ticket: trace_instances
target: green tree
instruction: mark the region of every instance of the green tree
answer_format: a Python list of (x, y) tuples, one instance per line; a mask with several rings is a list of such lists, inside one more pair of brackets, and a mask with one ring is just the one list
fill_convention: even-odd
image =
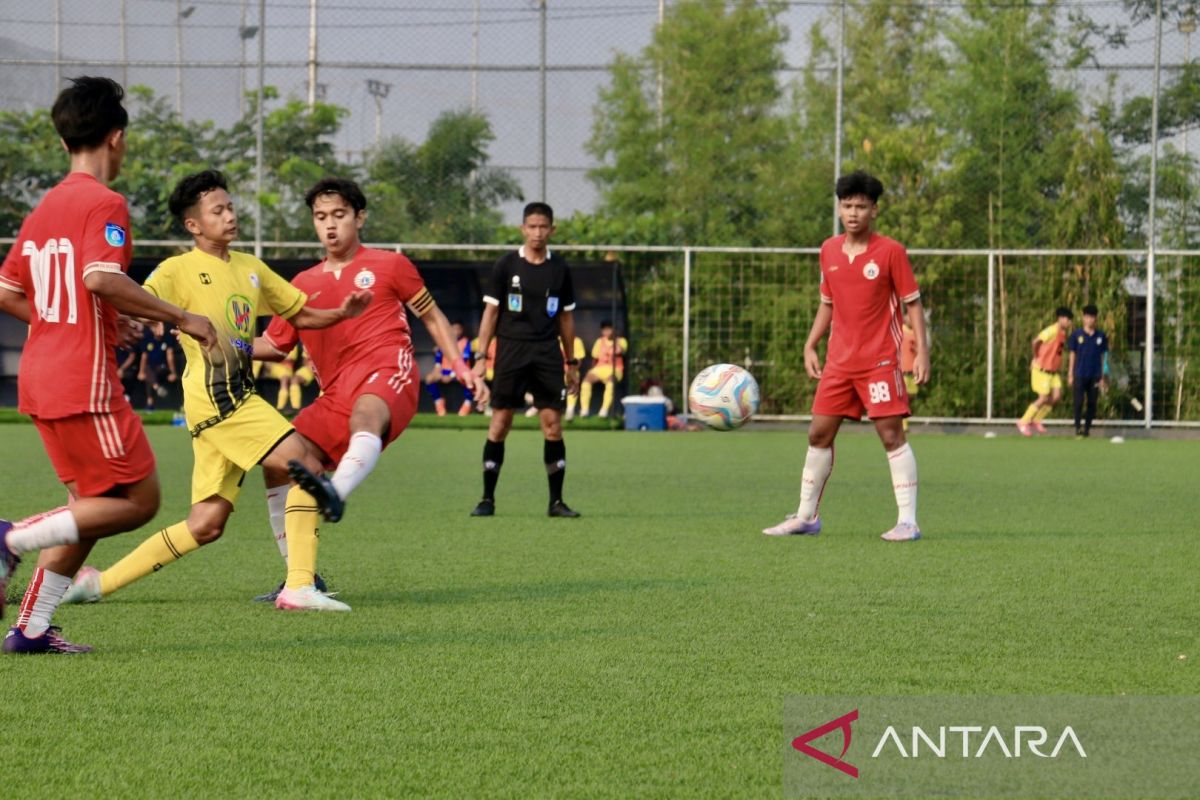
[(48, 110), (37, 110), (32, 112), (0, 111), (0, 236), (15, 237), (25, 216), (30, 212), (46, 191), (63, 178), (69, 166), (68, 158), (53, 127)]

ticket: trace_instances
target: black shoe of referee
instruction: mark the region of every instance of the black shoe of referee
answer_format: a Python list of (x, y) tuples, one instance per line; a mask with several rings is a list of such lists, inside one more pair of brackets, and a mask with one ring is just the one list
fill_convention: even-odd
[(577, 518), (581, 516), (580, 512), (575, 511), (566, 505), (564, 501), (560, 500), (556, 500), (550, 504), (548, 511), (548, 517), (571, 518)]
[(483, 498), (471, 512), (469, 516), (476, 517), (489, 517), (494, 515), (495, 511), (495, 504), (493, 499)]

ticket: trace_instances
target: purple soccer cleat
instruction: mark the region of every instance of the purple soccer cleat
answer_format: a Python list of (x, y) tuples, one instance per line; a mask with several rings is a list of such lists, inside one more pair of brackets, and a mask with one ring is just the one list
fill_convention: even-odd
[(34, 637), (27, 637), (17, 626), (9, 629), (3, 644), (3, 654), (79, 654), (91, 652), (93, 648), (87, 645), (75, 644), (68, 641), (61, 636), (61, 629), (57, 626), (51, 626), (41, 635)]
[(8, 531), (12, 529), (13, 523), (6, 520), (0, 520), (0, 619), (2, 619), (5, 606), (7, 587), (16, 568), (20, 562), (20, 558), (8, 549), (6, 539)]
[(785, 520), (777, 525), (762, 530), (766, 536), (818, 535), (821, 530), (821, 522), (819, 516), (809, 520), (802, 520), (795, 514), (789, 514)]

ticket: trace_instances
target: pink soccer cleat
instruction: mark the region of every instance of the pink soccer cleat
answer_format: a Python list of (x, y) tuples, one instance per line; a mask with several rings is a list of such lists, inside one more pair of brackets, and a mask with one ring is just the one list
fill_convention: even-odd
[(1039, 434), (1047, 434), (1048, 432), (1047, 428), (1039, 421), (1034, 421), (1033, 426), (1034, 430)]
[(789, 514), (784, 521), (772, 527), (763, 529), (763, 534), (770, 536), (809, 535), (818, 535), (821, 529), (820, 517), (815, 517), (810, 520), (801, 520), (794, 514)]
[(1018, 430), (1024, 437), (1030, 437), (1034, 434), (1031, 425), (1019, 421), (1015, 424)]

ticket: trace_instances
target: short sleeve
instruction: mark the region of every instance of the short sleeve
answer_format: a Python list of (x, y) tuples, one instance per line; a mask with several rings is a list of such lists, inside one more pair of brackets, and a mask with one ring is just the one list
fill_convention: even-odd
[(299, 340), (299, 335), (297, 329), (285, 319), (279, 316), (274, 316), (263, 335), (268, 344), (281, 353), (290, 354), (296, 346)]
[(172, 269), (170, 259), (160, 263), (146, 280), (143, 287), (157, 297), (165, 301), (184, 308), (187, 304), (179, 295), (176, 282), (174, 278), (176, 270)]
[(19, 293), (24, 295), (24, 289), (21, 277), (21, 260), (24, 256), (20, 253), (22, 245), (22, 238), (18, 237), (8, 252), (0, 269), (0, 288)]
[[(307, 295), (301, 290), (284, 279), (264, 264), (259, 261), (260, 267), (257, 271), (259, 278), (261, 296), (271, 310), (284, 319), (289, 319), (301, 310), (307, 301)], [(290, 351), (290, 346), (285, 352)]]
[(501, 299), (506, 291), (507, 285), (508, 274), (506, 266), (507, 260), (505, 256), (496, 261), (493, 266), (492, 271), (489, 291), (483, 295), (485, 303), (496, 306), (501, 305)]
[(1075, 331), (1070, 337), (1068, 343), (1068, 349), (1073, 352), (1076, 352), (1079, 348), (1079, 340), (1081, 333), (1080, 331)]
[(83, 240), (80, 244), (80, 251), (77, 255), (77, 263), (83, 265), (82, 276), (86, 278), (90, 273), (98, 271), (121, 273), (127, 272), (132, 257), (132, 243), (129, 231), (129, 212), (124, 198), (115, 193), (110, 193), (90, 211), (84, 225)]
[(1056, 338), (1058, 326), (1056, 325), (1050, 325), (1044, 329), (1038, 334), (1038, 338), (1041, 342), (1046, 343), (1051, 341)]
[(565, 311), (573, 311), (576, 306), (576, 302), (573, 285), (573, 281), (570, 268), (564, 261), (563, 268), (563, 279), (560, 291), (560, 306)]
[(394, 288), (401, 301), (407, 303), (417, 297), (426, 287), (423, 279), (413, 262), (402, 254), (395, 254), (393, 274)]
[(906, 249), (897, 243), (892, 252), (890, 268), (891, 278), (896, 295), (905, 303), (914, 302), (920, 298), (920, 292)]
[(1100, 351), (1104, 353), (1109, 352), (1109, 343), (1107, 335), (1101, 337)]

